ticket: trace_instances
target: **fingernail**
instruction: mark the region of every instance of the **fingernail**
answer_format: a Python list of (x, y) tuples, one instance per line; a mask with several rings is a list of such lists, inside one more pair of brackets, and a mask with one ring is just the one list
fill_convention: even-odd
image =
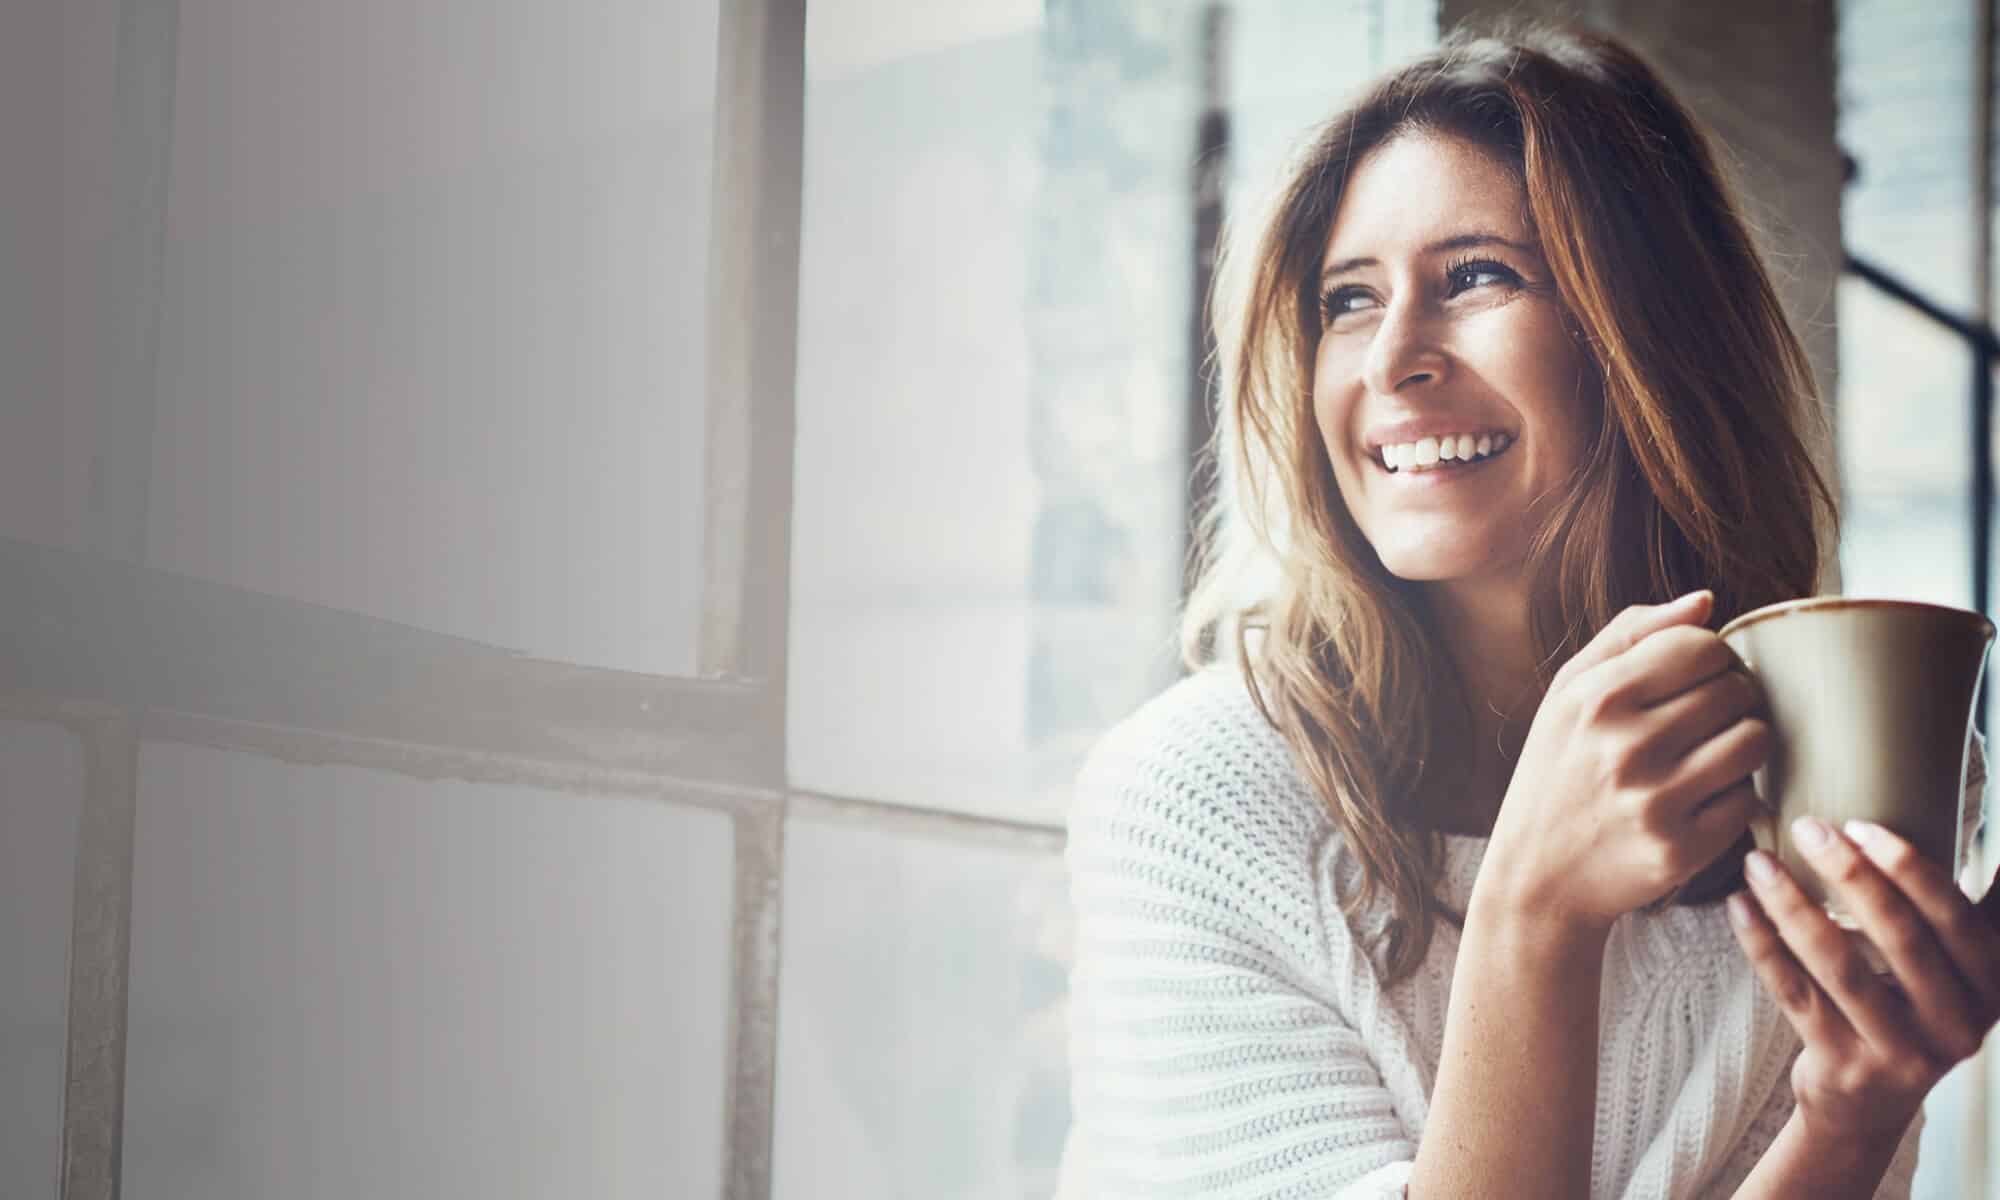
[(1826, 848), (1832, 842), (1832, 832), (1824, 823), (1810, 816), (1801, 816), (1793, 822), (1791, 829), (1795, 843), (1808, 853), (1816, 853)]
[(1726, 903), (1729, 920), (1740, 929), (1748, 930), (1752, 924), (1749, 900), (1744, 893), (1739, 892), (1730, 895)]
[(1883, 828), (1873, 823), (1859, 820), (1850, 820), (1844, 824), (1843, 828), (1848, 837), (1865, 849), (1877, 849), (1883, 844)]
[(1762, 850), (1749, 852), (1745, 859), (1745, 873), (1752, 883), (1767, 884), (1776, 880), (1777, 871), (1771, 857)]

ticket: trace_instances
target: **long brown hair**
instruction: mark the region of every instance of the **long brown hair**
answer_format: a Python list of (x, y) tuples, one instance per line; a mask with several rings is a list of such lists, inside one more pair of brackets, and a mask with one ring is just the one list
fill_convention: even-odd
[[(1514, 171), (1570, 327), (1596, 368), (1601, 410), (1581, 465), (1533, 537), (1527, 561), (1539, 688), (1622, 608), (1712, 587), (1714, 626), (1762, 604), (1812, 593), (1837, 525), (1837, 506), (1810, 448), (1830, 442), (1808, 360), (1786, 317), (1704, 131), (1648, 65), (1618, 40), (1592, 33), (1526, 26), (1494, 37), (1455, 32), (1433, 52), (1385, 77), (1321, 127), (1290, 168), (1251, 244), (1227, 258), (1216, 301), (1223, 398), (1212, 454), (1219, 485), (1199, 524), (1198, 576), (1181, 624), (1182, 657), (1197, 668), (1232, 646), (1267, 717), (1286, 739), (1361, 866), (1361, 885), (1339, 899), (1351, 918), (1387, 896), (1391, 909), (1370, 940), (1390, 981), (1409, 975), (1426, 956), (1437, 918), (1461, 919), (1436, 897), (1444, 842), (1396, 811), (1397, 799), (1445, 793), (1469, 780), (1463, 740), (1473, 726), (1465, 685), (1430, 635), (1418, 586), (1388, 574), (1344, 505), (1312, 416), (1313, 366), (1321, 328), (1317, 274), (1347, 178), (1365, 156), (1397, 135), (1417, 131), (1465, 138)], [(1738, 883), (1742, 843), (1663, 903), (1711, 903)]]

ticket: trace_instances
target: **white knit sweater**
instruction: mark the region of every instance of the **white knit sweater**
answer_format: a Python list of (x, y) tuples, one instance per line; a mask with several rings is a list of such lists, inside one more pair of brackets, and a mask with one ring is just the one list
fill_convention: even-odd
[[(1069, 1021), (1073, 1121), (1057, 1187), (1059, 1200), (1113, 1200), (1118, 1197), (1399, 1197), (1424, 1130), (1442, 1044), (1458, 931), (1440, 921), (1427, 960), (1416, 975), (1386, 989), (1332, 897), (1359, 869), (1279, 735), (1260, 716), (1236, 672), (1219, 666), (1179, 681), (1099, 742), (1078, 778), (1065, 854), (1076, 924)], [(1788, 1071), (1801, 1043), (1747, 966), (1719, 905), (1630, 914), (1616, 922), (1604, 953), (1592, 1197), (1728, 1197), (1780, 1131), (1793, 1107)], [(1487, 842), (1452, 835), (1443, 895), (1463, 911)], [(1908, 1196), (1921, 1119), (1903, 1141), (1878, 1197)], [(1977, 816), (1984, 766), (1975, 746), (1968, 810)]]

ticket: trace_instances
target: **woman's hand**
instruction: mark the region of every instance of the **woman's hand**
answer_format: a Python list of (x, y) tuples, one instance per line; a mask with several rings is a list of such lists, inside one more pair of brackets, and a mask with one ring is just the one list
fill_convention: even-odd
[(1909, 843), (1880, 826), (1850, 822), (1847, 836), (1807, 817), (1793, 826), (1794, 839), (1839, 904), (1886, 961), (1890, 974), (1876, 974), (1856, 939), (1834, 924), (1771, 856), (1758, 851), (1745, 862), (1752, 891), (1730, 897), (1730, 916), (1745, 954), (1805, 1044), (1791, 1074), (1799, 1114), (1815, 1139), (1899, 1139), (1931, 1089), (1954, 1065), (1976, 1053), (2000, 1012), (2000, 936), (1994, 888), (1976, 905), (1968, 899), (1943, 867), (1922, 857)]
[(1770, 754), (1771, 730), (1757, 715), (1763, 696), (1732, 650), (1702, 624), (1712, 611), (1713, 595), (1704, 590), (1659, 606), (1635, 606), (1622, 611), (1557, 673), (1534, 718), (1510, 782), (1479, 877), (1480, 901), (1556, 923), (1560, 934), (1603, 936), (1618, 916), (1651, 902), (1687, 880), (1731, 846), (1746, 829), (1758, 803), (1748, 777)]

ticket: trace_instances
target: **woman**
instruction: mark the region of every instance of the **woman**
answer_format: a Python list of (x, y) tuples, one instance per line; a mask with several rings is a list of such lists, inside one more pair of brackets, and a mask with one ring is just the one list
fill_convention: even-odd
[[(2000, 1010), (2000, 933), (1949, 877), (1884, 830), (1820, 830), (1819, 869), (1888, 954), (1893, 975), (1878, 977), (1767, 856), (1746, 853), (1754, 771), (1771, 749), (1754, 684), (1712, 629), (1745, 609), (1814, 592), (1834, 506), (1808, 450), (1824, 434), (1810, 372), (1700, 129), (1644, 63), (1606, 37), (1537, 31), (1504, 38), (1460, 38), (1384, 80), (1323, 128), (1288, 177), (1219, 322), (1223, 349), (1222, 488), (1183, 631), (1192, 674), (1106, 736), (1079, 775), (1067, 857), (1078, 926), (1070, 1005), (1074, 1122), (1063, 1165), (1062, 1196), (1906, 1196), (1923, 1098), (1950, 1066), (1973, 1053)], [(1975, 743), (1968, 812), (1977, 815), (1985, 768)]]

